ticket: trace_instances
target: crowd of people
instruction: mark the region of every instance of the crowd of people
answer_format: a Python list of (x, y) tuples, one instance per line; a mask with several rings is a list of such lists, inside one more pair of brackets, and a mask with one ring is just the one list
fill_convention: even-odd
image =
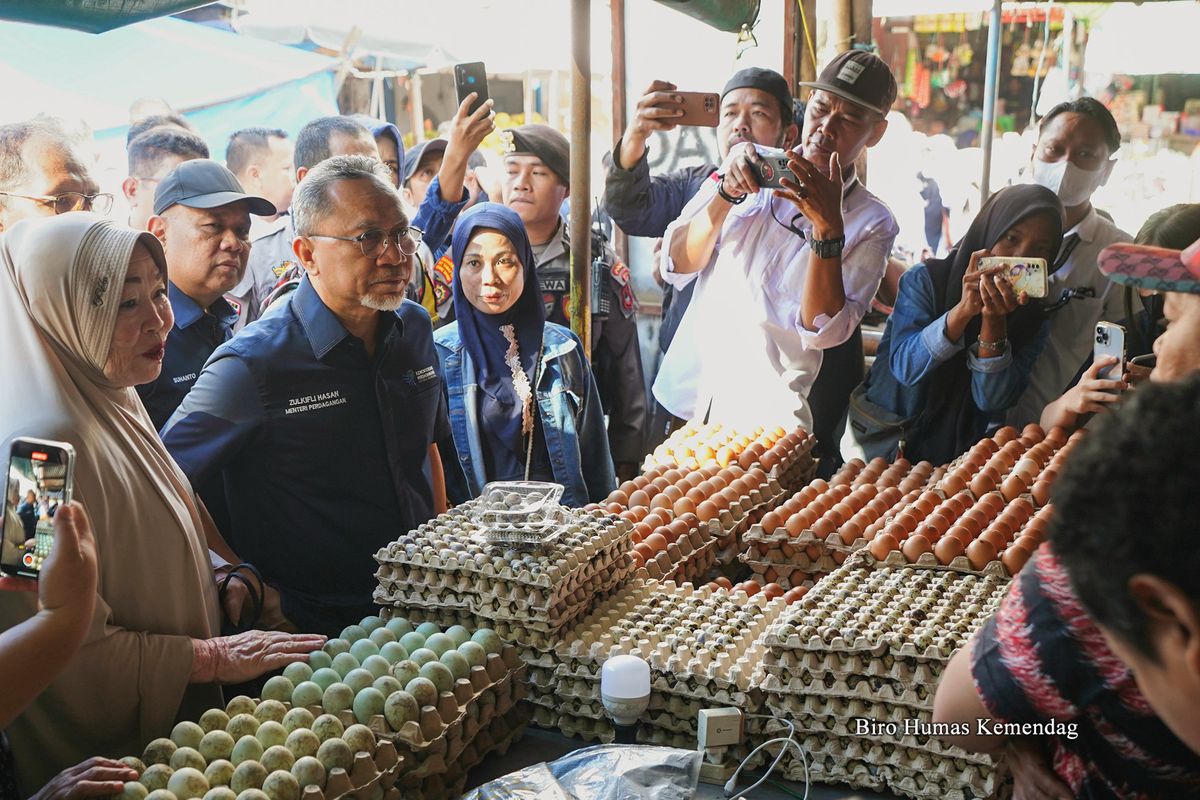
[[(1119, 415), (1106, 414), (1149, 370), (1102, 376), (1110, 361), (1092, 362), (1092, 332), (1102, 319), (1125, 325), (1130, 356), (1155, 353), (1154, 381), (1174, 383), (1200, 368), (1200, 256), (1188, 250), (1171, 280), (1124, 263), (1103, 274), (1100, 251), (1129, 239), (1090, 200), (1111, 171), (1121, 140), (1108, 109), (1088, 97), (1056, 106), (1041, 122), (1028, 183), (997, 191), (946, 255), (895, 270), (896, 217), (860, 177), (856, 164), (885, 134), (898, 87), (885, 61), (851, 49), (822, 70), (798, 121), (788, 81), (769, 69), (738, 70), (720, 93), (719, 162), (651, 176), (646, 158), (652, 133), (674, 129), (684, 111), (674, 83), (654, 82), (606, 159), (605, 211), (627, 235), (662, 237), (659, 272), (666, 287), (659, 368), (647, 397), (630, 272), (604, 240), (592, 241), (599, 289), (587, 348), (569, 325), (568, 138), (536, 123), (508, 130), (503, 179), (493, 199), (478, 180), (479, 146), (495, 127), (492, 103), (462, 102), (445, 136), (407, 149), (396, 126), (361, 116), (319, 117), (297, 133), (252, 126), (231, 135), (221, 164), (185, 117), (168, 113), (137, 120), (128, 131), (127, 220), (109, 219), (113, 201), (92, 180), (86, 150), (50, 117), (0, 127), (0, 323), (7, 354), (1, 361), (3, 435), (69, 440), (77, 450), (75, 501), (52, 514), (58, 542), (36, 587), (5, 578), (0, 603), (0, 658), (7, 674), (38, 674), (1, 707), (23, 795), (0, 757), (0, 797), (107, 794), (128, 774), (119, 763), (87, 756), (127, 754), (217, 700), (218, 685), (248, 681), (305, 656), (342, 628), (373, 612), (374, 554), (383, 545), (499, 480), (557, 481), (573, 506), (602, 500), (673, 430), (689, 420), (813, 430), (827, 465), (857, 456), (949, 461), (1001, 424), (1078, 427), (1104, 415), (1063, 485), (1071, 512), (992, 622), (956, 660), (938, 697), (939, 715), (1020, 719), (1084, 710), (1094, 728), (1081, 743), (1055, 741), (1052, 762), (1026, 742), (965, 738), (966, 747), (1014, 749), (1018, 777), (1067, 796), (1125, 796), (1136, 787), (1199, 787), (1192, 720), (1162, 709), (1166, 684), (1200, 685), (1192, 647), (1200, 632), (1182, 532), (1196, 494), (1161, 453), (1191, 446), (1196, 385), (1145, 390)], [(1184, 250), (1200, 238), (1200, 206), (1181, 206), (1151, 216), (1137, 242)], [(1122, 540), (1149, 479), (1167, 506), (1152, 547), (1136, 554)], [(980, 260), (994, 256), (1046, 259), (1049, 296), (1033, 299)], [(865, 372), (860, 324), (881, 296), (892, 310), (872, 368)], [(1013, 670), (1014, 659), (1040, 660), (1050, 673), (1072, 658), (1090, 679)], [(777, 188), (765, 188), (773, 151), (786, 151), (787, 170)], [(1105, 572), (1105, 546), (1125, 554), (1119, 569)]]

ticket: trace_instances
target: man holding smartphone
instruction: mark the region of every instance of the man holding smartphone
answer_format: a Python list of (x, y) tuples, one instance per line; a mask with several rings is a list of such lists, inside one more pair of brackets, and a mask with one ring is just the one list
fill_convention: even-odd
[[(683, 113), (683, 98), (672, 83), (656, 79), (638, 101), (635, 114), (611, 153), (604, 156), (607, 170), (604, 199), (605, 208), (622, 231), (631, 236), (660, 237), (718, 168), (717, 164), (706, 163), (651, 177), (648, 160), (649, 140), (654, 133), (673, 131)], [(797, 118), (796, 105), (784, 76), (770, 69), (748, 68), (734, 73), (721, 92), (717, 137), (718, 157), (724, 162), (732, 148), (744, 142), (781, 149), (792, 147), (798, 136), (804, 112)], [(856, 328), (847, 341), (826, 351), (821, 372), (810, 395), (820, 457), (833, 468), (837, 437), (834, 433), (844, 413), (849, 394), (864, 376), (861, 332)], [(693, 295), (694, 281), (678, 289), (669, 284), (665, 285), (658, 345), (660, 354), (666, 354)], [(664, 439), (678, 422), (661, 404), (655, 401), (648, 444), (652, 448)]]
[(895, 80), (883, 59), (861, 50), (838, 55), (813, 84), (799, 147), (790, 154), (791, 179), (784, 179), (784, 189), (761, 190), (756, 175), (761, 158), (753, 143), (740, 144), (665, 233), (661, 274), (678, 289), (696, 281), (695, 295), (654, 383), (654, 396), (674, 417), (703, 417), (744, 428), (766, 425), (813, 427), (808, 395), (822, 362), (822, 351), (846, 342), (854, 333), (881, 281), (898, 227), (889, 209), (859, 184), (853, 164), (864, 149), (877, 143), (887, 128), (885, 116), (898, 93)]

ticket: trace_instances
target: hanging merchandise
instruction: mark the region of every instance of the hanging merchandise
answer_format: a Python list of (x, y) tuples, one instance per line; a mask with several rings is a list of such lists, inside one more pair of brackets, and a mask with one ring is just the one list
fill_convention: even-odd
[(1023, 35), (1023, 41), (1015, 50), (1010, 74), (1015, 77), (1027, 77), (1033, 73), (1036, 56), (1036, 52), (1030, 42), (1032, 23), (1025, 23)]

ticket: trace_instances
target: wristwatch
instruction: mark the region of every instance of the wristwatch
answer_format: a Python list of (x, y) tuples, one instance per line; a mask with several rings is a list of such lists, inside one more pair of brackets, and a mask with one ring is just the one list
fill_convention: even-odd
[(846, 239), (844, 235), (834, 239), (822, 240), (810, 238), (808, 242), (813, 252), (821, 259), (832, 259), (840, 257), (843, 251)]

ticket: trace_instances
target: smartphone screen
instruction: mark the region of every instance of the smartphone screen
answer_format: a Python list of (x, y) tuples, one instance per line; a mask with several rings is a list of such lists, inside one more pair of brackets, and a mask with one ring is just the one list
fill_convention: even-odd
[(17, 437), (12, 443), (7, 466), (0, 552), (0, 570), (9, 575), (36, 579), (53, 543), (53, 517), (60, 506), (70, 501), (74, 466), (74, 450), (69, 443)]
[(469, 113), (474, 114), (485, 101), (489, 99), (486, 69), (483, 62), (472, 62), (454, 65), (454, 72), (458, 103), (462, 103), (468, 95), (474, 92), (478, 95), (469, 108)]

